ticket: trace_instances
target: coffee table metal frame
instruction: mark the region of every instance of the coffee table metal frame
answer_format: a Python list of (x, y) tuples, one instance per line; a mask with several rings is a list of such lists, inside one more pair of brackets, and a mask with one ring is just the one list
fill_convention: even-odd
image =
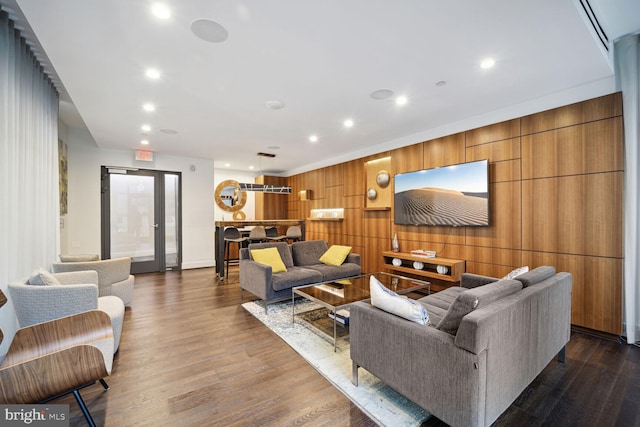
[(337, 351), (337, 327), (336, 314), (338, 310), (347, 307), (351, 304), (358, 301), (369, 301), (370, 299), (368, 279), (365, 284), (360, 283), (362, 294), (362, 298), (357, 297), (349, 299), (349, 301), (342, 304), (333, 304), (328, 301), (336, 300), (336, 294), (329, 290), (325, 292), (319, 292), (318, 295), (327, 296), (326, 300), (306, 292), (309, 288), (315, 288), (324, 285), (339, 284), (340, 281), (351, 280), (366, 280), (373, 274), (384, 283), (390, 281), (393, 283), (395, 278), (397, 281), (396, 286), (402, 282), (402, 289), (392, 289), (399, 294), (404, 294), (418, 290), (426, 290), (430, 294), (430, 282), (416, 279), (409, 277), (383, 272), (375, 272), (347, 278), (310, 284), (292, 288), (292, 323), (295, 323), (295, 301), (296, 295), (312, 301), (333, 312), (333, 333), (334, 351)]

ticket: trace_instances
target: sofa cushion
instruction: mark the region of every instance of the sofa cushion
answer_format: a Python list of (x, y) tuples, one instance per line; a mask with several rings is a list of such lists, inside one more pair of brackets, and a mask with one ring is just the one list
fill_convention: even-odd
[(361, 268), (358, 264), (350, 263), (345, 263), (339, 266), (326, 265), (321, 263), (322, 264), (308, 265), (304, 267), (307, 269), (311, 269), (317, 271), (321, 273), (323, 278), (322, 281), (327, 281), (345, 278), (346, 277), (359, 276), (361, 273)]
[(500, 280), (493, 283), (466, 290), (459, 293), (443, 317), (437, 325), (437, 329), (454, 335), (456, 334), (462, 318), (477, 308), (487, 305), (505, 296), (515, 293), (523, 288), (522, 283), (516, 280)]
[(468, 289), (462, 287), (454, 286), (419, 299), (417, 301), (426, 307), (429, 314), (430, 325), (438, 325), (438, 324), (454, 301), (460, 293), (465, 291)]
[(322, 282), (323, 280), (322, 275), (320, 272), (296, 266), (290, 268), (285, 272), (272, 275), (271, 287), (275, 291), (279, 291), (305, 285)]
[(429, 315), (425, 307), (417, 301), (401, 296), (385, 287), (380, 281), (376, 279), (374, 275), (370, 275), (370, 284), (371, 304), (387, 312), (417, 323), (424, 325), (428, 324), (429, 320)]
[[(294, 266), (294, 264), (289, 245), (285, 242), (270, 242), (266, 243), (257, 243), (249, 244), (248, 247), (249, 251), (256, 249), (261, 249), (273, 247), (277, 248), (281, 258), (284, 264), (287, 269)], [(250, 259), (254, 260), (253, 259), (250, 255)]]
[(543, 281), (551, 277), (555, 274), (555, 267), (549, 266), (540, 266), (526, 273), (519, 275), (514, 279), (521, 282), (524, 288), (535, 284)]
[(522, 266), (524, 267), (520, 267), (513, 270), (503, 277), (501, 278), (505, 280), (508, 279), (513, 279), (520, 275), (529, 271), (529, 267), (527, 266)]
[(288, 271), (280, 256), (278, 249), (274, 247), (270, 248), (256, 249), (251, 249), (250, 252), (253, 259), (258, 263), (270, 266), (272, 269), (272, 273), (278, 273)]
[(38, 268), (33, 271), (28, 279), (28, 284), (38, 286), (56, 286), (62, 284), (50, 273), (42, 268)]
[(305, 266), (309, 265), (320, 264), (320, 258), (328, 249), (328, 245), (326, 241), (322, 240), (312, 240), (308, 241), (293, 242), (291, 246), (294, 264), (297, 266)]
[(319, 258), (319, 261), (324, 264), (332, 266), (338, 266), (342, 265), (352, 249), (351, 246), (331, 245), (327, 251)]
[(59, 255), (60, 261), (63, 262), (81, 262), (96, 261), (100, 260), (100, 259), (99, 255), (95, 254), (79, 254), (75, 255)]

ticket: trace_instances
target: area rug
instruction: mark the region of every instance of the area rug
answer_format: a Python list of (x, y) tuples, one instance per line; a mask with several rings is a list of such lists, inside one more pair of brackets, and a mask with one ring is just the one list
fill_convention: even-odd
[[(333, 338), (324, 336), (320, 331), (323, 327), (317, 328), (297, 316), (298, 313), (317, 311), (320, 307), (315, 303), (308, 301), (295, 302), (296, 322), (292, 323), (292, 309), (291, 302), (269, 305), (269, 314), (265, 316), (264, 307), (261, 302), (249, 302), (241, 305), (272, 330), (371, 418), (381, 426), (418, 426), (429, 417), (429, 413), (401, 395), (362, 368), (359, 369), (359, 386), (355, 387), (351, 381), (351, 363), (348, 339), (339, 338), (337, 351), (334, 353)], [(314, 315), (306, 317), (317, 317)]]

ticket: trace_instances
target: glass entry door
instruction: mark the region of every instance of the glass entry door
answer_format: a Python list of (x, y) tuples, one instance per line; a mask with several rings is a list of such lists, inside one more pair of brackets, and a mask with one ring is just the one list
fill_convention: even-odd
[(128, 257), (132, 259), (131, 274), (162, 271), (173, 268), (179, 268), (181, 260), (180, 247), (180, 174), (160, 171), (123, 169), (102, 167), (102, 259), (110, 258)]

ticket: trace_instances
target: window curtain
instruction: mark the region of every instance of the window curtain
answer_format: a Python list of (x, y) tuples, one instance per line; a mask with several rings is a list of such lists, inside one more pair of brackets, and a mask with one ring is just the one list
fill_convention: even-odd
[(633, 34), (618, 39), (614, 45), (614, 57), (617, 89), (622, 92), (625, 148), (625, 187), (624, 218), (625, 238), (624, 247), (625, 251), (624, 270), (624, 322), (627, 342), (631, 344), (638, 344), (640, 340), (640, 221), (640, 200), (638, 194), (640, 187), (640, 153), (639, 149), (640, 139), (640, 34)]
[[(59, 244), (58, 137), (58, 93), (46, 75), (26, 42), (20, 35), (6, 11), (0, 10), (0, 197), (2, 201), (0, 209), (0, 287), (9, 298), (7, 287), (9, 281), (29, 275), (37, 266), (47, 268), (56, 260)], [(0, 360), (6, 352), (17, 327), (12, 304), (7, 304), (0, 311), (0, 324), (6, 336), (0, 348)]]

